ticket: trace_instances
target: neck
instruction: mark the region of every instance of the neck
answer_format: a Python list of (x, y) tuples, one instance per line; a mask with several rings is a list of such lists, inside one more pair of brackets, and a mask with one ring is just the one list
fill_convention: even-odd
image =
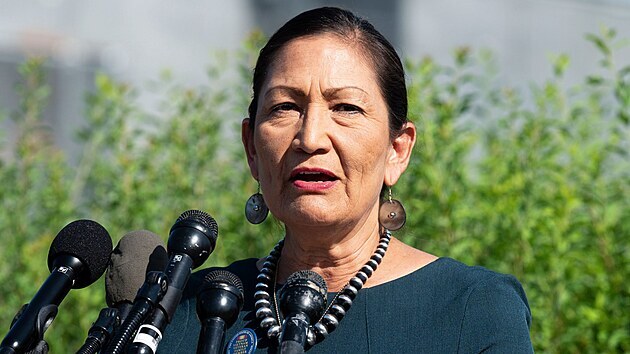
[(345, 233), (338, 232), (331, 236), (330, 232), (331, 228), (327, 228), (328, 232), (318, 232), (314, 230), (304, 230), (298, 233), (287, 227), (287, 232), (279, 263), (276, 281), (283, 284), (289, 275), (299, 270), (313, 270), (322, 276), (326, 282), (329, 290), (336, 292), (342, 289), (348, 281), (365, 263), (372, 256), (379, 242), (379, 224), (375, 223), (365, 223)]

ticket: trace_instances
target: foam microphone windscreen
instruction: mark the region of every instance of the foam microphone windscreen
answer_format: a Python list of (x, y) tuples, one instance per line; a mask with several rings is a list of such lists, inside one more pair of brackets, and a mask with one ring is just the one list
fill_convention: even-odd
[(113, 307), (122, 302), (133, 302), (138, 291), (145, 281), (146, 273), (150, 271), (164, 271), (168, 262), (168, 256), (162, 240), (158, 235), (146, 230), (140, 230), (131, 232), (122, 237), (118, 244), (111, 254), (110, 261), (105, 278), (106, 298), (108, 306)]
[(57, 235), (53, 241), (49, 250), (48, 257), (48, 266), (50, 271), (53, 272), (55, 260), (60, 256), (67, 255), (75, 257), (83, 263), (83, 268), (76, 278), (72, 288), (77, 289), (86, 287), (94, 282), (103, 275), (107, 266), (112, 248), (112, 240), (105, 228), (96, 222), (91, 220), (76, 220), (65, 226)]

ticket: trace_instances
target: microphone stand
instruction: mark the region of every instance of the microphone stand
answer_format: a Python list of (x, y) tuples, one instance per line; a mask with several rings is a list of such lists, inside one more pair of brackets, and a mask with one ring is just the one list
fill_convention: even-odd
[(88, 336), (84, 344), (77, 352), (77, 354), (97, 354), (101, 348), (106, 345), (109, 339), (113, 333), (115, 328), (118, 327), (119, 321), (118, 310), (114, 308), (105, 308), (100, 311), (98, 319), (94, 323), (88, 332)]

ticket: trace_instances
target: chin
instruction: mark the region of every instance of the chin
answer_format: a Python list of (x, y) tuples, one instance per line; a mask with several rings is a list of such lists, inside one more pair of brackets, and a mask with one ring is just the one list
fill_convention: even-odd
[(319, 203), (292, 203), (287, 207), (282, 209), (282, 213), (278, 214), (278, 219), (284, 222), (288, 227), (294, 226), (301, 227), (299, 226), (318, 227), (328, 225), (332, 226), (341, 222), (343, 222), (343, 214), (328, 205), (322, 205)]

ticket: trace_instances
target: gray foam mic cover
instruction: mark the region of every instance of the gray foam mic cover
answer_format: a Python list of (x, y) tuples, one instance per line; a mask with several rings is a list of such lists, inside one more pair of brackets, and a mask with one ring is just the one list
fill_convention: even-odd
[(163, 241), (158, 235), (146, 230), (133, 231), (123, 236), (114, 250), (111, 255), (105, 278), (106, 299), (108, 306), (112, 307), (121, 302), (133, 302), (138, 290), (143, 285), (147, 271), (164, 271), (168, 261), (168, 256)]

